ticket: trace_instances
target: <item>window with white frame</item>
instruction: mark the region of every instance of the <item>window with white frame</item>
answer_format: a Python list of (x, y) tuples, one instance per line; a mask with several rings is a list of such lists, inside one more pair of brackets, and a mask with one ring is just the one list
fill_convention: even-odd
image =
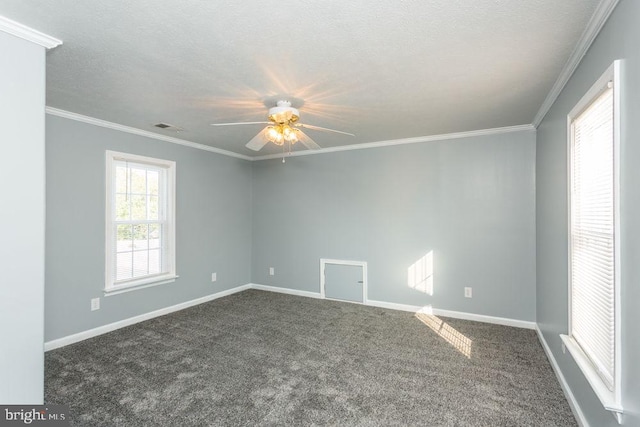
[(172, 281), (176, 278), (175, 269), (175, 162), (118, 152), (106, 151), (106, 262), (105, 293), (113, 293)]
[(618, 115), (619, 95), (619, 63), (616, 61), (572, 110), (568, 117), (569, 137), (569, 334), (561, 336), (563, 341), (606, 409), (612, 411), (619, 421), (622, 412), (620, 393), (620, 290), (619, 192), (618, 163), (619, 141), (619, 119)]

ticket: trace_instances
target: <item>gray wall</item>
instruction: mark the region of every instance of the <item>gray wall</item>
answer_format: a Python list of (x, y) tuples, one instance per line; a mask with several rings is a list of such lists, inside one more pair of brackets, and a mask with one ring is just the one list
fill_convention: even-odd
[[(45, 337), (48, 341), (248, 283), (250, 279), (251, 247), (251, 164), (247, 161), (54, 116), (46, 115), (47, 206), (46, 237)], [(175, 282), (107, 297), (103, 297), (105, 245), (104, 227), (105, 215), (105, 150), (114, 150), (176, 161), (177, 199), (176, 207), (177, 273), (180, 277)], [(101, 297), (101, 310), (90, 312), (90, 298)], [(211, 272), (217, 272), (217, 282), (211, 283)]]
[[(45, 340), (49, 341), (251, 282), (318, 292), (319, 286), (319, 257), (369, 261), (369, 299), (416, 305), (432, 304), (438, 308), (525, 320), (535, 320), (534, 187), (535, 132), (525, 132), (292, 158), (284, 165), (276, 161), (249, 162), (50, 115), (47, 119), (47, 218)], [(104, 298), (104, 154), (107, 149), (174, 160), (177, 164), (177, 265), (180, 278), (173, 283)], [(431, 250), (435, 258), (433, 296), (407, 287), (407, 269)], [(101, 310), (90, 312), (90, 298), (101, 297)], [(473, 286), (474, 298), (463, 299), (463, 286)], [(269, 266), (276, 267), (276, 276), (267, 276)], [(218, 282), (210, 283), (210, 274), (217, 271)]]
[[(319, 293), (319, 258), (329, 258), (368, 261), (369, 282), (368, 299), (412, 305), (432, 305), (436, 308), (531, 321), (535, 320), (535, 131), (524, 131), (495, 135), (290, 158), (284, 165), (278, 160), (255, 162), (253, 166), (253, 263), (252, 282)], [(408, 268), (431, 250), (434, 258), (434, 290), (432, 296), (410, 288), (407, 281)], [(473, 299), (465, 299), (463, 290), (465, 286), (473, 287)], [(268, 267), (275, 267), (275, 276), (268, 276)]]
[(567, 142), (566, 115), (615, 59), (624, 59), (622, 112), (621, 157), (622, 304), (623, 376), (623, 404), (626, 413), (624, 425), (640, 427), (640, 335), (637, 330), (640, 322), (640, 216), (640, 169), (637, 164), (640, 159), (640, 50), (637, 45), (640, 38), (640, 2), (633, 0), (621, 0), (580, 65), (539, 127), (537, 137), (536, 201), (537, 211), (537, 320), (559, 366), (588, 421), (593, 426), (613, 426), (617, 424), (612, 416), (604, 409), (568, 353), (562, 354), (559, 333), (567, 333), (568, 273), (567, 264), (568, 233), (567, 212)]
[(2, 125), (1, 143), (3, 160), (0, 169), (0, 192), (1, 196), (0, 221), (2, 225), (2, 243), (0, 247), (0, 266), (3, 276), (0, 286), (0, 404), (35, 404), (43, 402), (43, 345), (45, 182), (44, 102), (45, 96), (45, 48), (0, 31), (0, 56), (3, 62), (0, 68), (0, 121)]

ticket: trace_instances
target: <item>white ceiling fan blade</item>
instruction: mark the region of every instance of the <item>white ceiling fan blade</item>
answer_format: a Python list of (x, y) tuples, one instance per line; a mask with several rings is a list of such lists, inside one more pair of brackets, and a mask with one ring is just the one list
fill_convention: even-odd
[(337, 130), (322, 127), (306, 124), (299, 123), (294, 125), (296, 126), (313, 130), (324, 131), (337, 133), (351, 136), (355, 136), (354, 134)]
[(258, 121), (256, 122), (246, 122), (218, 123), (212, 123), (211, 126), (225, 126), (244, 125), (265, 124), (269, 124), (272, 122), (264, 121)]
[(269, 127), (266, 127), (260, 132), (246, 144), (246, 147), (250, 149), (255, 151), (259, 151), (269, 142), (266, 137), (266, 133)]
[(317, 150), (322, 148), (314, 141), (304, 133), (300, 130), (296, 129), (296, 133), (298, 137), (298, 141), (304, 145), (307, 149), (312, 150)]

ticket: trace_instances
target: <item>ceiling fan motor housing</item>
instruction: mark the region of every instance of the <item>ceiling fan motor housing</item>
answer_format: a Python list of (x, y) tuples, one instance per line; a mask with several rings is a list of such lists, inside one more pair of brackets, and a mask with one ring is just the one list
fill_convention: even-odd
[(280, 124), (291, 124), (297, 122), (299, 119), (299, 111), (295, 108), (291, 107), (291, 102), (287, 101), (278, 101), (276, 107), (269, 108), (269, 120), (275, 123)]

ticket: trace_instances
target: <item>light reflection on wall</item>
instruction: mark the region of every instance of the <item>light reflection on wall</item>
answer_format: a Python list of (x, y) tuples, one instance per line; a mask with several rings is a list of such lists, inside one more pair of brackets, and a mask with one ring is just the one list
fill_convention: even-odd
[(431, 296), (433, 295), (433, 275), (434, 271), (433, 266), (433, 251), (430, 251), (408, 267), (408, 286), (411, 288)]
[(426, 310), (421, 310), (416, 313), (415, 316), (417, 318), (462, 354), (468, 358), (471, 359), (472, 340), (465, 336), (436, 316), (431, 314)]

